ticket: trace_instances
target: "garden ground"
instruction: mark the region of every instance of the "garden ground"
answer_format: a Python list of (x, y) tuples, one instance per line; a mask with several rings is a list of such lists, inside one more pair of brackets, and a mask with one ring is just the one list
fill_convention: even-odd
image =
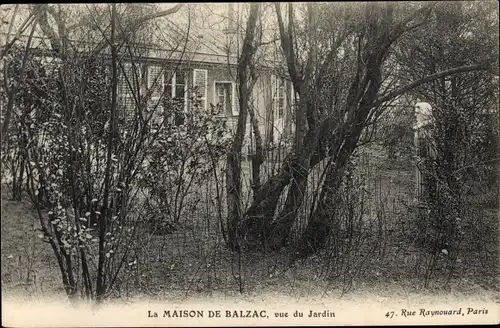
[[(155, 300), (166, 300), (170, 302), (199, 301), (214, 299), (266, 303), (271, 299), (281, 298), (299, 303), (341, 298), (345, 300), (368, 299), (380, 302), (397, 299), (414, 302), (436, 299), (452, 301), (467, 298), (500, 302), (498, 266), (498, 221), (494, 210), (486, 211), (489, 222), (485, 230), (483, 252), (475, 250), (464, 254), (457, 263), (452, 275), (436, 273), (436, 279), (427, 288), (423, 288), (423, 263), (428, 257), (401, 236), (408, 214), (401, 210), (389, 212), (395, 217), (386, 232), (384, 254), (372, 254), (369, 249), (373, 245), (367, 240), (355, 254), (358, 258), (351, 268), (343, 268), (332, 281), (335, 269), (321, 264), (316, 256), (288, 267), (290, 255), (286, 251), (276, 254), (243, 254), (241, 259), (227, 251), (219, 237), (212, 236), (210, 243), (200, 242), (193, 231), (180, 230), (170, 235), (151, 238), (152, 243), (168, 240), (167, 248), (143, 261), (140, 273), (133, 279), (122, 284), (119, 295), (115, 294), (112, 298), (126, 301)], [(19, 202), (9, 200), (9, 191), (2, 185), (1, 245), (3, 298), (34, 300), (49, 297), (55, 299), (65, 298), (58, 267), (49, 245), (38, 238), (37, 221), (33, 208), (27, 200)], [(392, 190), (400, 190), (392, 194), (399, 198), (402, 190), (411, 187), (410, 179), (412, 171), (381, 160), (377, 167), (382, 179), (371, 183), (370, 189), (378, 189), (380, 194)], [(446, 255), (440, 253), (438, 260), (442, 264), (436, 270), (446, 270)], [(385, 198), (388, 203), (397, 201)], [(240, 271), (242, 279), (237, 279)], [(243, 263), (239, 269), (237, 263)]]

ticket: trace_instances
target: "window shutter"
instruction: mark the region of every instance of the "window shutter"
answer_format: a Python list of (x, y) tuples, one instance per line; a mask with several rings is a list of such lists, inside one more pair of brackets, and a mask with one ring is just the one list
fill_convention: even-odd
[(235, 116), (239, 115), (239, 104), (236, 87), (236, 83), (232, 82), (232, 114)]
[(271, 95), (272, 103), (271, 108), (274, 114), (277, 107), (277, 98), (278, 88), (277, 79), (276, 75), (272, 74), (271, 77)]
[(164, 77), (162, 73), (162, 69), (161, 66), (152, 65), (148, 67), (148, 77), (147, 81), (148, 89), (150, 89), (151, 93), (151, 100), (155, 100), (158, 101), (162, 94), (163, 83), (164, 83), (163, 79)]
[(143, 89), (144, 83), (144, 66), (139, 63), (134, 63), (136, 64), (131, 64), (130, 69), (130, 75), (128, 75), (132, 86), (132, 90), (136, 93), (141, 92), (141, 93), (145, 90)]
[(163, 107), (160, 102), (161, 97), (163, 92), (163, 83), (164, 83), (163, 79), (164, 77), (162, 73), (162, 67), (157, 65), (150, 65), (148, 67), (147, 82), (147, 86), (150, 92), (150, 97), (148, 100), (148, 109), (151, 110), (157, 109), (161, 111)]
[(207, 86), (208, 80), (208, 71), (205, 69), (194, 69), (193, 84), (194, 87), (196, 91), (196, 95), (199, 100), (200, 100), (202, 108), (207, 111), (207, 94), (208, 84)]

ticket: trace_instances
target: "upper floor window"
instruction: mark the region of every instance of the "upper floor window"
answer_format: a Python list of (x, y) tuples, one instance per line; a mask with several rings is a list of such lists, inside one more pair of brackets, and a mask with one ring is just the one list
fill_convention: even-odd
[(227, 6), (227, 21), (226, 32), (229, 33), (235, 33), (237, 25), (236, 22), (237, 17), (236, 12), (234, 6), (236, 5), (233, 3), (228, 3)]

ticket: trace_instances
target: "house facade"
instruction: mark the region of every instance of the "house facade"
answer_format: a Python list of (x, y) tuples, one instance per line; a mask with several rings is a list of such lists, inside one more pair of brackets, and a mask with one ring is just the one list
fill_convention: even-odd
[[(178, 12), (170, 16), (160, 18), (150, 27), (142, 33), (141, 45), (134, 45), (134, 50), (121, 49), (120, 56), (118, 91), (118, 99), (124, 115), (135, 107), (134, 89), (141, 88), (141, 94), (149, 93), (148, 107), (155, 108), (155, 112), (161, 113), (168, 110), (169, 106), (164, 106), (166, 101), (174, 101), (182, 105), (185, 112), (194, 111), (195, 105), (193, 99), (198, 99), (198, 108), (227, 121), (229, 127), (235, 129), (239, 114), (238, 91), (236, 76), (236, 70), (239, 54), (243, 40), (248, 4), (240, 3), (214, 3), (212, 4), (187, 4)], [(276, 52), (280, 44), (268, 42), (268, 47), (259, 47), (256, 71), (257, 79), (254, 85), (250, 99), (250, 105), (257, 121), (262, 138), (268, 145), (282, 141), (283, 135), (292, 130), (294, 95), (292, 86), (282, 65), (281, 54)], [(100, 40), (99, 31), (89, 32), (83, 28), (70, 37), (83, 44), (85, 40)], [(37, 29), (31, 46), (35, 49), (47, 48), (47, 40)], [(245, 143), (251, 148), (253, 137), (252, 127), (249, 114), (246, 129)], [(82, 52), (92, 49), (91, 41), (87, 45), (82, 45)], [(271, 37), (265, 30), (264, 38)], [(157, 6), (172, 6), (165, 3)], [(90, 33), (95, 33), (94, 37), (90, 37)], [(110, 55), (106, 49), (103, 53)]]
[[(169, 107), (164, 105), (166, 101), (175, 101), (183, 106), (185, 112), (192, 111), (195, 107), (219, 118), (227, 120), (229, 127), (235, 128), (239, 114), (238, 91), (236, 77), (236, 66), (221, 62), (226, 58), (210, 57), (199, 58), (199, 53), (189, 59), (173, 60), (166, 62), (152, 51), (152, 57), (143, 57), (140, 61), (124, 62), (119, 79), (119, 101), (125, 110), (133, 110), (134, 102), (133, 85), (139, 85), (145, 91), (150, 92), (148, 106), (155, 108), (156, 112), (166, 111)], [(258, 122), (261, 135), (267, 142), (278, 143), (283, 138), (283, 134), (291, 130), (292, 122), (292, 107), (294, 103), (294, 97), (291, 83), (285, 78), (274, 73), (272, 69), (265, 69), (260, 72), (251, 94), (250, 105)], [(250, 122), (250, 115), (248, 115), (247, 129), (247, 138), (251, 138), (252, 134)], [(198, 103), (194, 104), (196, 98)]]
[[(227, 121), (229, 127), (235, 129), (239, 114), (238, 89), (236, 75), (239, 50), (243, 41), (245, 16), (246, 4), (221, 3), (217, 4), (196, 4), (186, 9), (199, 14), (189, 22), (189, 28), (183, 24), (183, 12), (178, 13), (174, 23), (174, 19), (163, 21), (160, 30), (175, 30), (181, 35), (189, 35), (183, 50), (171, 51), (159, 37), (151, 36), (151, 46), (143, 50), (139, 60), (124, 64), (119, 84), (120, 101), (129, 108), (134, 105), (129, 81), (140, 75), (141, 81), (133, 81), (147, 90), (152, 90), (149, 106), (154, 106), (158, 112), (162, 112), (165, 101), (175, 101), (183, 106), (185, 112), (194, 110), (194, 99), (198, 100), (197, 108)], [(267, 145), (277, 144), (284, 141), (284, 136), (289, 134), (293, 128), (293, 107), (295, 103), (295, 95), (283, 65), (281, 53), (276, 53), (278, 44), (273, 43), (258, 54), (259, 65), (256, 69), (256, 79), (250, 98), (250, 105), (255, 115), (262, 138)], [(246, 125), (245, 148), (252, 150), (254, 139), (249, 114)]]

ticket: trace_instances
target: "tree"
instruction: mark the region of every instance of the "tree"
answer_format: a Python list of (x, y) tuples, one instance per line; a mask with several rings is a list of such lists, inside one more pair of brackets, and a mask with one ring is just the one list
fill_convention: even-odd
[[(446, 76), (486, 69), (490, 67), (486, 57), (479, 61), (441, 71), (404, 84), (391, 74), (393, 49), (402, 36), (427, 24), (435, 7), (435, 3), (402, 6), (393, 3), (381, 4), (365, 4), (309, 4), (303, 7), (288, 4), (286, 22), (282, 14), (281, 5), (275, 4), (283, 55), (286, 60), (289, 76), (299, 97), (299, 103), (295, 112), (296, 122), (294, 147), (278, 174), (270, 178), (256, 193), (254, 201), (246, 211), (239, 230), (250, 246), (260, 248), (267, 246), (278, 249), (287, 244), (289, 234), (296, 219), (306, 191), (308, 174), (313, 167), (323, 161), (327, 161), (319, 194), (311, 208), (307, 226), (300, 248), (321, 247), (333, 225), (328, 214), (331, 207), (335, 206), (336, 192), (347, 164), (368, 122), (381, 114), (387, 104), (407, 92), (421, 85)], [(273, 221), (279, 198), (288, 187), (285, 205)]]
[(260, 4), (255, 3), (250, 5), (250, 11), (248, 19), (241, 53), (238, 60), (237, 73), (239, 112), (237, 127), (231, 147), (227, 157), (227, 192), (228, 214), (228, 240), (232, 249), (238, 249), (237, 227), (242, 214), (241, 155), (249, 109), (249, 103), (253, 85), (252, 81), (251, 70), (252, 61), (256, 50), (255, 45), (255, 37), (257, 21), (260, 10)]
[[(435, 146), (436, 158), (423, 167), (423, 173), (432, 176), (434, 182), (425, 195), (424, 203), (429, 207), (430, 214), (421, 213), (421, 221), (432, 227), (432, 236), (426, 236), (423, 230), (420, 236), (430, 242), (435, 251), (456, 249), (463, 237), (466, 227), (480, 227), (484, 225), (480, 220), (480, 215), (471, 211), (473, 198), (488, 196), (490, 200), (496, 201), (497, 186), (495, 182), (498, 178), (495, 167), (498, 160), (497, 139), (498, 128), (492, 118), (494, 105), (498, 100), (498, 85), (495, 76), (487, 71), (476, 71), (463, 76), (445, 76), (413, 89), (410, 93), (413, 97), (430, 103), (433, 108), (433, 116), (435, 120), (432, 139)], [(458, 2), (453, 6), (438, 4), (433, 12), (433, 16), (429, 25), (419, 30), (412, 31), (402, 39), (397, 50), (397, 56), (402, 68), (400, 72), (402, 79), (409, 81), (421, 78), (427, 75), (480, 61), (486, 57), (498, 58), (498, 16), (491, 3), (473, 4)], [(489, 181), (481, 180), (487, 175)], [(483, 17), (479, 22), (474, 17)]]
[[(149, 78), (151, 83), (145, 85), (142, 74), (139, 42), (147, 43), (148, 39), (134, 39), (140, 35), (133, 22), (142, 28), (145, 17), (157, 18), (163, 16), (126, 16), (131, 13), (114, 4), (87, 8), (91, 16), (97, 13), (96, 17), (108, 16), (111, 23), (108, 29), (99, 25), (99, 21), (90, 19), (89, 31), (96, 31), (96, 38), (90, 44), (66, 34), (66, 18), (70, 15), (61, 8), (43, 7), (39, 9), (55, 17), (58, 32), (51, 31), (52, 26), (43, 16), (39, 22), (51, 42), (50, 49), (42, 49), (39, 59), (30, 59), (31, 79), (22, 89), (25, 93), (20, 97), (19, 111), (35, 114), (26, 116), (21, 132), (28, 141), (22, 144), (21, 152), (26, 159), (25, 166), (27, 185), (26, 190), (36, 210), (41, 229), (40, 237), (50, 244), (58, 263), (64, 287), (69, 298), (74, 300), (80, 292), (82, 297), (100, 302), (106, 298), (120, 280), (120, 274), (130, 261), (130, 252), (136, 238), (137, 228), (143, 221), (144, 213), (137, 209), (140, 205), (137, 195), (138, 181), (144, 173), (150, 150), (162, 128), (157, 118), (165, 116), (160, 111), (161, 97), (154, 103), (151, 96), (160, 79)], [(118, 91), (119, 81), (125, 82), (133, 103), (127, 110)], [(168, 63), (167, 57), (159, 68), (163, 73)], [(106, 44), (101, 50), (101, 42)], [(131, 116), (128, 120), (122, 116)]]

